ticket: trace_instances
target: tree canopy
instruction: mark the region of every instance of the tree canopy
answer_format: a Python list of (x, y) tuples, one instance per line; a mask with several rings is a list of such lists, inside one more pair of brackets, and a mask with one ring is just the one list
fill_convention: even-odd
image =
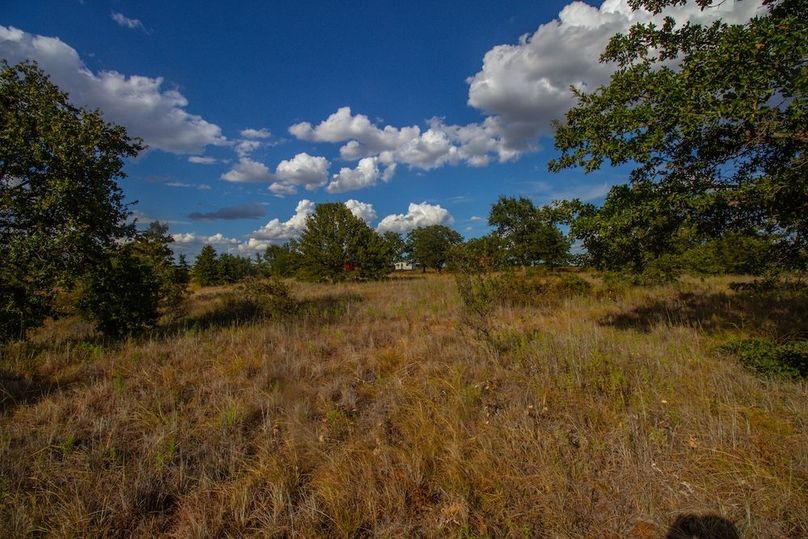
[(308, 217), (305, 229), (300, 239), (299, 248), (301, 259), (301, 268), (306, 277), (316, 280), (339, 281), (357, 278), (362, 279), (380, 279), (391, 271), (390, 263), (391, 259), (386, 241), (362, 220), (354, 215), (343, 203), (324, 203), (317, 205), (314, 213)]
[(0, 317), (2, 338), (22, 337), (26, 329), (39, 325), (44, 318), (54, 313), (54, 296), (57, 290), (70, 286), (81, 274), (104, 265), (108, 253), (119, 241), (134, 236), (134, 227), (127, 223), (128, 213), (118, 181), (126, 176), (123, 170), (124, 159), (136, 156), (144, 147), (139, 139), (130, 139), (123, 127), (105, 123), (100, 113), (73, 106), (68, 99), (35, 64), (27, 63), (11, 66), (4, 62), (0, 74)]
[[(709, 26), (678, 23), (668, 16), (662, 24), (635, 24), (627, 34), (614, 35), (600, 61), (614, 62), (617, 68), (608, 84), (590, 93), (573, 88), (579, 103), (566, 114), (566, 123), (555, 124), (555, 144), (562, 154), (549, 164), (552, 171), (578, 165), (591, 172), (607, 161), (614, 165), (634, 163), (629, 185), (612, 188), (602, 209), (577, 207), (584, 221), (576, 227), (580, 237), (597, 256), (607, 245), (615, 257), (622, 257), (627, 265), (641, 269), (647, 261), (668, 248), (685, 229), (692, 242), (719, 237), (733, 230), (778, 236), (777, 264), (804, 262), (808, 243), (808, 161), (805, 153), (808, 142), (808, 2), (804, 0), (767, 0), (765, 12), (745, 24), (733, 25), (718, 21)], [(657, 13), (684, 0), (629, 0), (633, 8), (645, 8)], [(717, 2), (698, 0), (704, 10)]]
[(215, 249), (210, 245), (204, 245), (195, 260), (192, 270), (192, 275), (195, 281), (202, 286), (210, 286), (218, 283), (219, 279), (218, 272), (218, 259)]
[(395, 265), (398, 262), (402, 261), (406, 253), (407, 246), (405, 241), (401, 234), (391, 231), (387, 231), (381, 234), (382, 239), (384, 240), (387, 246), (390, 257), (390, 261), (391, 265)]
[(294, 239), (281, 245), (272, 245), (268, 246), (264, 254), (264, 258), (269, 274), (278, 277), (290, 277), (296, 274), (299, 269), (300, 261), (299, 262), (298, 243)]
[(568, 240), (556, 225), (558, 218), (557, 212), (551, 206), (536, 207), (530, 199), (524, 198), (501, 197), (491, 208), (488, 221), (491, 226), (495, 227), (495, 232), (499, 237), (504, 248), (507, 262), (514, 265), (533, 266), (541, 263), (553, 266), (563, 264), (566, 260), (570, 245)]
[(407, 239), (407, 249), (412, 260), (424, 269), (431, 268), (441, 271), (448, 261), (452, 247), (462, 242), (462, 236), (451, 228), (443, 225), (432, 225), (425, 227), (417, 228), (409, 232)]

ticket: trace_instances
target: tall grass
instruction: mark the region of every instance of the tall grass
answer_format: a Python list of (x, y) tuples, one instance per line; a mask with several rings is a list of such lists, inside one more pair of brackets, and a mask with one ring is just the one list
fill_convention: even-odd
[(0, 364), (0, 536), (57, 535), (294, 536), (520, 536), (587, 537), (663, 536), (672, 524), (700, 515), (719, 515), (746, 537), (798, 537), (808, 535), (808, 386), (805, 381), (761, 378), (718, 349), (730, 339), (776, 336), (806, 323), (798, 305), (777, 304), (793, 315), (786, 326), (729, 289), (726, 278), (649, 288), (604, 289), (596, 277), (583, 276), (595, 289), (576, 284), (581, 293), (563, 295), (550, 306), (524, 302), (499, 302), (486, 312), (485, 330), (498, 346), (485, 346), (471, 330), (452, 277), (429, 275), (378, 283), (292, 286), (295, 307), (282, 316), (248, 316), (233, 305), (232, 289), (205, 289), (193, 295), (186, 318), (145, 339), (114, 343), (94, 339), (84, 327), (69, 320), (45, 328), (30, 344), (6, 348)]

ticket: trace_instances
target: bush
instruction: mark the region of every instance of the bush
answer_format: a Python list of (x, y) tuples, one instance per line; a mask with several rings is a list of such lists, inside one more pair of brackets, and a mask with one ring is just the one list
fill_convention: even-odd
[(493, 310), (501, 293), (502, 285), (501, 280), (492, 274), (484, 273), (474, 273), (462, 272), (455, 275), (457, 285), (462, 304), (467, 312), (480, 317), (488, 317)]
[(733, 340), (721, 346), (720, 350), (735, 355), (745, 367), (765, 376), (781, 377), (793, 379), (803, 377), (808, 377), (808, 341), (802, 340), (779, 345), (770, 341), (761, 339)]
[(497, 275), (486, 273), (459, 273), (456, 277), (458, 288), (464, 307), (478, 316), (491, 311), (496, 304), (519, 306), (540, 306), (553, 305), (563, 298), (590, 294), (592, 288), (591, 284), (576, 274), (565, 274), (559, 277), (548, 273), (543, 269), (522, 272), (508, 272)]
[(500, 281), (500, 288), (498, 292), (498, 296), (502, 302), (509, 305), (522, 306), (535, 306), (545, 302), (553, 297), (553, 288), (548, 281), (539, 274), (532, 272), (526, 272), (522, 274), (518, 274), (514, 272), (505, 273)]
[(159, 277), (149, 263), (133, 253), (133, 243), (122, 247), (106, 261), (103, 265), (84, 277), (79, 284), (77, 306), (79, 310), (87, 319), (96, 323), (97, 329), (107, 336), (116, 338), (139, 332), (157, 323), (161, 289)]
[(27, 329), (40, 326), (46, 317), (54, 314), (55, 295), (52, 291), (31, 289), (24, 284), (15, 283), (11, 274), (0, 275), (0, 343), (18, 339), (25, 340)]
[(565, 297), (590, 295), (592, 289), (592, 285), (580, 276), (573, 273), (569, 273), (561, 276), (560, 280), (555, 285), (557, 291)]
[(560, 275), (550, 274), (543, 269), (528, 271), (522, 274), (514, 273), (508, 273), (501, 280), (499, 294), (501, 299), (505, 304), (527, 306), (552, 305), (565, 298), (589, 295), (593, 286), (587, 281), (574, 273), (567, 273)]
[(646, 287), (667, 285), (676, 280), (677, 273), (666, 269), (667, 263), (660, 266), (650, 267), (641, 273), (635, 273), (627, 271), (611, 271), (603, 272), (601, 276), (603, 285), (601, 291), (611, 295), (622, 295), (628, 288), (639, 286)]
[(677, 280), (684, 270), (684, 263), (678, 255), (670, 254), (665, 254), (656, 258), (647, 264), (642, 272), (635, 276), (636, 284), (647, 286), (664, 285)]
[(247, 280), (240, 284), (239, 290), (244, 300), (257, 308), (263, 316), (274, 317), (288, 314), (294, 309), (294, 300), (291, 295), (290, 289), (284, 282), (277, 278), (265, 279), (252, 278)]

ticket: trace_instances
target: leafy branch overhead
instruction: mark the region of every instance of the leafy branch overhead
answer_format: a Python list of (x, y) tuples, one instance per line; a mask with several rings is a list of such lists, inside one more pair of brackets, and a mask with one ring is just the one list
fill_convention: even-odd
[[(669, 17), (661, 24), (637, 24), (626, 34), (614, 35), (601, 60), (616, 63), (617, 69), (607, 85), (589, 93), (573, 88), (579, 103), (567, 113), (566, 123), (555, 123), (555, 144), (561, 155), (549, 164), (552, 171), (578, 166), (592, 172), (608, 161), (611, 165), (636, 164), (631, 176), (631, 198), (645, 199), (629, 211), (637, 218), (642, 211), (692, 228), (700, 237), (717, 237), (729, 230), (747, 229), (779, 235), (778, 259), (784, 260), (804, 257), (808, 238), (808, 163), (805, 152), (808, 145), (808, 2), (804, 0), (766, 1), (764, 11), (744, 25), (730, 25), (720, 21), (706, 27), (690, 23), (679, 26)], [(659, 12), (669, 6), (683, 4), (680, 0), (658, 1), (632, 1), (632, 6)], [(623, 189), (614, 189), (607, 200), (607, 206), (626, 198)], [(669, 238), (680, 229), (675, 225), (660, 232)], [(716, 2), (701, 0), (702, 9), (710, 9)], [(649, 224), (647, 215), (638, 226)]]

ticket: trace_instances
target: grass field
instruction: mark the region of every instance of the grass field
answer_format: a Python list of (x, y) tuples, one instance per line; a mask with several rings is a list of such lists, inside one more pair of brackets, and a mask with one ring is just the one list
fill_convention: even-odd
[(86, 334), (86, 327), (70, 318), (47, 326), (30, 343), (4, 349), (0, 372), (0, 536), (117, 536), (386, 536), (664, 537), (673, 528), (684, 532), (689, 522), (716, 523), (744, 537), (808, 537), (808, 383), (766, 379), (748, 371), (717, 347), (731, 338), (757, 336), (776, 338), (805, 336), (807, 305), (776, 299), (756, 300), (730, 292), (728, 277), (612, 292), (600, 291), (596, 276), (594, 292), (545, 304), (499, 305), (486, 322), (486, 336), (466, 320), (453, 277), (414, 274), (382, 282), (336, 285), (292, 284), (295, 313), (259, 320), (224, 288), (195, 291), (185, 316), (145, 339), (109, 344)]

